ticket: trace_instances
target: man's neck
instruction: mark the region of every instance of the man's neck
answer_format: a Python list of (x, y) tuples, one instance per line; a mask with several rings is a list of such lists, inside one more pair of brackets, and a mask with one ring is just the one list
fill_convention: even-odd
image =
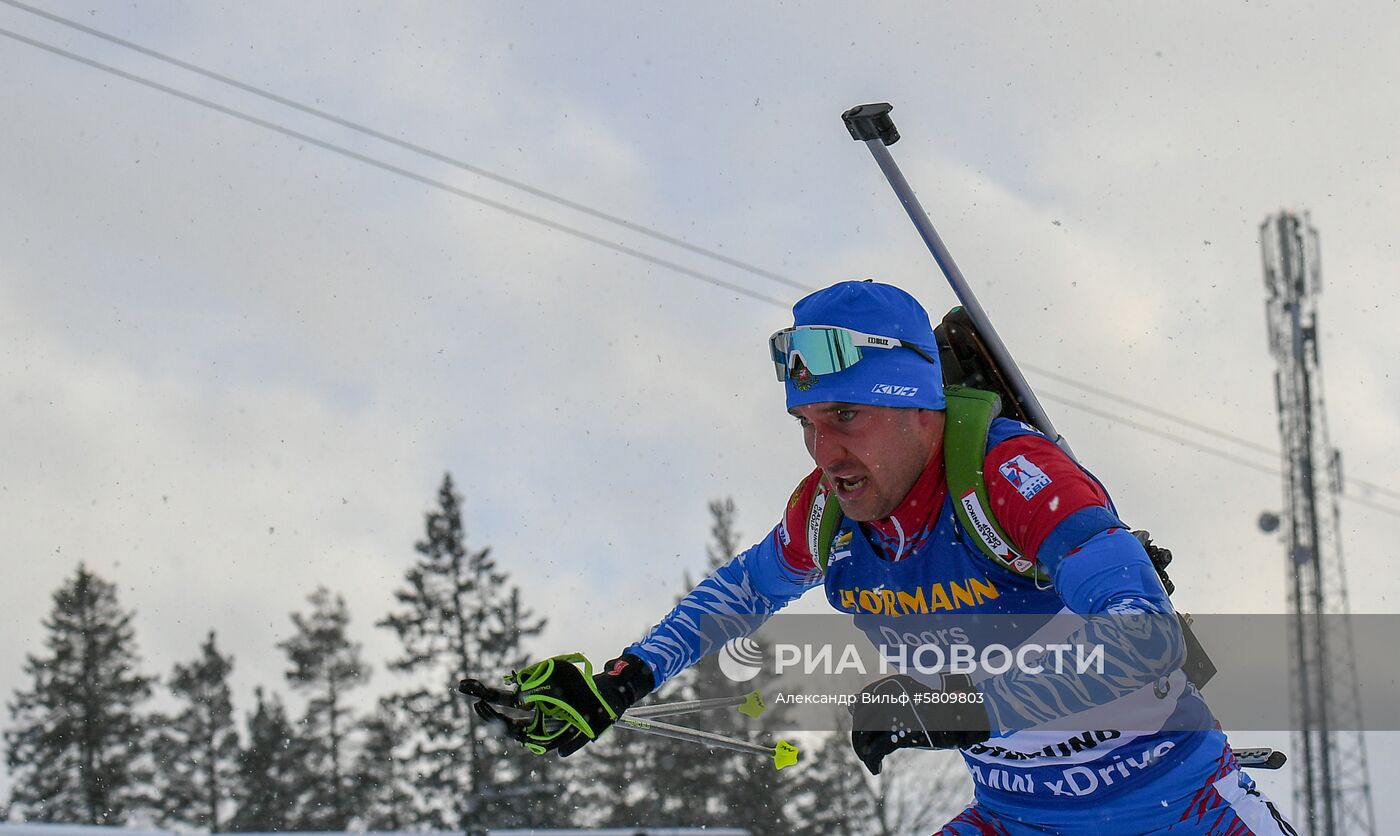
[(934, 455), (905, 497), (888, 517), (863, 523), (864, 529), (880, 556), (890, 561), (901, 560), (910, 556), (931, 536), (946, 494), (946, 480), (944, 474), (943, 457), (941, 447)]

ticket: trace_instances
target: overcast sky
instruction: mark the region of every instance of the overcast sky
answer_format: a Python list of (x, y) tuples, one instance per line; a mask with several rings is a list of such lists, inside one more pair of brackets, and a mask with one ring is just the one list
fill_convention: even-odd
[[(25, 685), (23, 654), (38, 651), (50, 594), (81, 561), (118, 584), (152, 673), (192, 656), (209, 628), (234, 655), (242, 711), (254, 684), (284, 689), (279, 641), (317, 583), (345, 594), (369, 657), (379, 664), (393, 646), (371, 623), (387, 611), (444, 471), (459, 481), (472, 545), (488, 545), (550, 627), (537, 649), (610, 656), (642, 634), (705, 561), (706, 501), (732, 495), (746, 542), (764, 536), (809, 464), (763, 346), (802, 291), (625, 229), (34, 15), (5, 0), (0, 28), (315, 139), (302, 140), (11, 38), (0, 44), (0, 529), (5, 583), (0, 584), (0, 694)], [(1394, 376), (1400, 126), (1396, 4), (1220, 3), (880, 4), (871, 11), (728, 2), (663, 11), (655, 4), (37, 3), (43, 10), (812, 286), (871, 275), (911, 290), (937, 315), (955, 302), (864, 148), (848, 139), (838, 114), (858, 102), (890, 101), (903, 138), (892, 150), (1017, 358), (1274, 449), (1278, 443), (1258, 241), (1259, 222), (1282, 207), (1309, 211), (1322, 239), (1321, 342), (1331, 429), (1349, 476), (1398, 491), (1400, 381)], [(1046, 404), (1061, 430), (1112, 491), (1124, 516), (1174, 549), (1178, 607), (1204, 612), (1285, 611), (1282, 545), (1255, 527), (1259, 512), (1280, 507), (1279, 478), (1054, 401)], [(1400, 611), (1400, 578), (1392, 567), (1400, 498), (1354, 486), (1341, 508), (1354, 611)], [(1030, 372), (1036, 388), (1276, 470), (1277, 459)], [(768, 303), (319, 146), (319, 141), (748, 290)], [(1373, 738), (1372, 760), (1392, 764), (1393, 735)], [(1395, 799), (1377, 798), (1382, 821), (1400, 819)]]

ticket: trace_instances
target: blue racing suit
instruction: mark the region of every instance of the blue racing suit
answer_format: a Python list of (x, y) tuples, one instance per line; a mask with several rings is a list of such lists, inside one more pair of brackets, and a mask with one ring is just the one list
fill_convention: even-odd
[[(892, 639), (913, 645), (924, 641), (917, 630), (900, 632), (901, 619), (942, 613), (975, 616), (1014, 616), (1015, 641), (1044, 635), (1057, 617), (1080, 625), (1070, 638), (1094, 640), (1095, 622), (1073, 617), (1135, 613), (1173, 627), (1153, 637), (1152, 664), (1110, 654), (1106, 673), (1095, 674), (1012, 671), (974, 678), (992, 727), (991, 739), (960, 750), (974, 783), (975, 801), (941, 833), (1249, 834), (1294, 832), (1236, 764), (1224, 735), (1182, 670), (1185, 652), (1172, 607), (1146, 552), (1121, 521), (1099, 482), (1029, 425), (997, 418), (990, 427), (984, 473), (995, 517), (1018, 551), (1051, 577), (1049, 586), (1003, 567), (981, 553), (954, 515), (941, 457), (932, 462), (889, 518), (862, 524), (843, 518), (825, 568), (817, 558), (816, 517), (829, 489), (818, 469), (807, 476), (793, 494), (782, 520), (769, 535), (700, 582), (642, 640), (626, 649), (650, 665), (658, 687), (727, 640), (753, 631), (766, 618), (811, 589), (822, 585), (833, 608), (852, 614), (858, 627), (886, 651)], [(1131, 730), (1114, 719), (1131, 715)]]

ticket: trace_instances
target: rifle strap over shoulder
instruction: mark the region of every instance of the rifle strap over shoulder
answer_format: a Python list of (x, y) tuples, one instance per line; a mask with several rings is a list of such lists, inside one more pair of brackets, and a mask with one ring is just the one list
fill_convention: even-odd
[(947, 408), (944, 435), (944, 455), (948, 486), (958, 520), (973, 542), (984, 555), (1015, 574), (1045, 582), (1049, 580), (1032, 560), (1017, 552), (992, 512), (984, 474), (987, 441), (991, 423), (1000, 412), (1001, 400), (996, 393), (964, 386), (947, 386), (945, 390)]

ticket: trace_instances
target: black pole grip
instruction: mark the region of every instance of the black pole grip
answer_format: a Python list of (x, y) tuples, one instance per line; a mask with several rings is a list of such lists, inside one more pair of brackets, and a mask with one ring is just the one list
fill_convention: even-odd
[(843, 113), (842, 118), (853, 138), (858, 141), (866, 141), (879, 138), (886, 147), (899, 141), (899, 134), (889, 114), (893, 109), (890, 103), (870, 103), (856, 106)]

